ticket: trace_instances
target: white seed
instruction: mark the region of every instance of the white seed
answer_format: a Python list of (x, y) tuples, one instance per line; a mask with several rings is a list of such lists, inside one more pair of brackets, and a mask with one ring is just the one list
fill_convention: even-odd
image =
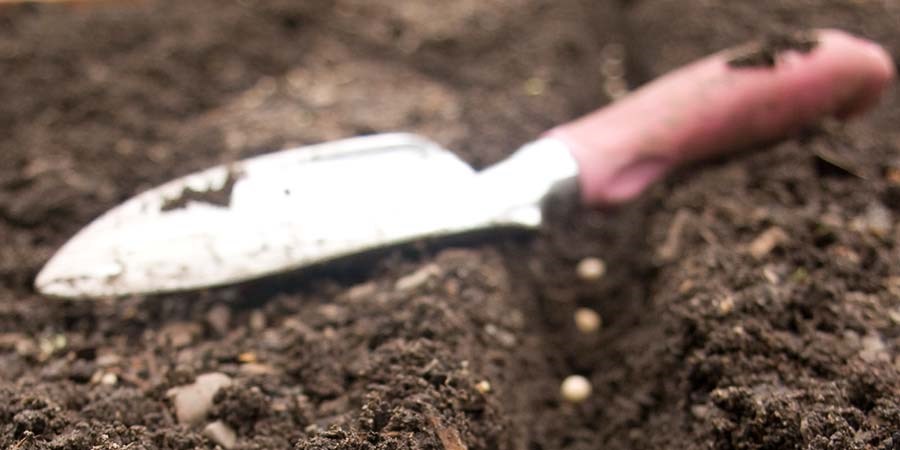
[(593, 309), (581, 307), (583, 308), (577, 308), (574, 313), (574, 320), (577, 330), (584, 334), (592, 334), (598, 332), (602, 325), (602, 317)]
[(570, 375), (563, 380), (560, 388), (563, 399), (571, 403), (580, 403), (587, 399), (591, 395), (592, 387), (588, 379), (579, 375)]
[(579, 278), (586, 281), (597, 281), (604, 276), (606, 269), (605, 263), (601, 259), (594, 257), (588, 257), (581, 260), (576, 267), (576, 271)]
[(490, 382), (486, 380), (482, 380), (475, 384), (475, 389), (479, 391), (480, 393), (485, 394), (491, 391), (491, 386)]

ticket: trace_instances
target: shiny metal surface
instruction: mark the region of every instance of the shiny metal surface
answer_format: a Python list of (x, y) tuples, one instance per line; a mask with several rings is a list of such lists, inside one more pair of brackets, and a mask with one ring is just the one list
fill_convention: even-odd
[[(537, 227), (541, 222), (540, 204), (549, 192), (575, 180), (577, 167), (562, 142), (544, 138), (526, 146), (501, 163), (477, 173), (454, 155), (427, 139), (411, 134), (382, 134), (282, 151), (195, 173), (141, 194), (106, 213), (72, 238), (47, 264), (34, 283), (42, 293), (61, 297), (86, 298), (183, 290), (227, 284), (273, 274), (367, 250), (419, 239), (500, 226)], [(217, 203), (212, 197), (227, 199)]]

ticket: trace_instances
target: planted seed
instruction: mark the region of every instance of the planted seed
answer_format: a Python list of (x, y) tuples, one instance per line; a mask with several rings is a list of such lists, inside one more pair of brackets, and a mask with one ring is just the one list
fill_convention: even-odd
[(575, 309), (574, 320), (577, 330), (584, 334), (593, 334), (599, 331), (602, 325), (602, 318), (597, 312), (592, 309), (583, 307)]
[(604, 276), (606, 269), (605, 263), (601, 259), (594, 257), (588, 257), (581, 260), (576, 267), (576, 271), (579, 278), (585, 281), (597, 281)]
[(580, 403), (586, 400), (591, 395), (592, 389), (590, 381), (586, 378), (580, 375), (571, 375), (564, 379), (561, 385), (561, 394), (564, 400), (571, 403)]

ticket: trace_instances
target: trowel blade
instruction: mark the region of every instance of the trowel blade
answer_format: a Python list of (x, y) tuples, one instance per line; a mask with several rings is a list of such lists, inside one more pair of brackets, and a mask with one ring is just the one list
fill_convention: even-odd
[(464, 232), (494, 226), (538, 226), (541, 212), (535, 205), (530, 211), (508, 214), (494, 209), (477, 207), (479, 194), (472, 184), (478, 175), (472, 168), (433, 142), (412, 134), (383, 134), (345, 140), (277, 152), (194, 173), (133, 197), (94, 221), (63, 246), (38, 275), (35, 284), (39, 291), (50, 296), (90, 298), (194, 289), (232, 283), (281, 272), (359, 252), (426, 237)]

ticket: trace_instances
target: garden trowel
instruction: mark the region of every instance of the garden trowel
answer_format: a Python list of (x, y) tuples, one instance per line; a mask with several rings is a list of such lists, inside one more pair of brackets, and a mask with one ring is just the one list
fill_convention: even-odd
[(745, 47), (713, 55), (664, 76), (607, 107), (575, 121), (553, 129), (496, 165), (477, 171), (434, 142), (413, 134), (380, 134), (282, 151), (204, 170), (170, 182), (138, 195), (100, 217), (67, 242), (40, 272), (35, 283), (38, 291), (51, 296), (89, 298), (192, 289), (235, 283), (394, 244), (494, 227), (538, 227), (541, 223), (541, 205), (555, 191), (573, 189), (587, 205), (614, 205), (633, 198), (675, 165), (783, 138), (828, 116), (846, 117), (872, 106), (894, 75), (892, 59), (877, 45), (837, 31), (820, 31), (809, 34), (800, 46), (779, 48), (775, 59), (747, 57), (772, 49)]

